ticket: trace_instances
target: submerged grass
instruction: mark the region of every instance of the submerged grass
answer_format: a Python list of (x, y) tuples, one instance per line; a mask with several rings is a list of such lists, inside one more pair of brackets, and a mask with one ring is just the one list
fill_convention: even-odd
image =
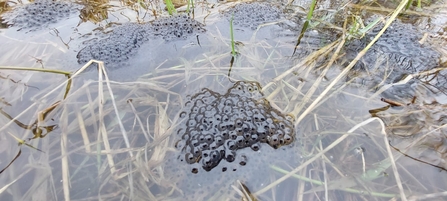
[(37, 68), (27, 67), (23, 67), (5, 66), (0, 66), (0, 70), (14, 70), (29, 71), (46, 72), (51, 73), (62, 74), (68, 76), (69, 76), (73, 73), (67, 71), (51, 69)]

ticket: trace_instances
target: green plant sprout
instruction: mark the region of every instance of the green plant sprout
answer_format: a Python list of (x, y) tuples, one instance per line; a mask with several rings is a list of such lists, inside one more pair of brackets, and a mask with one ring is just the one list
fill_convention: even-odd
[(177, 12), (172, 2), (172, 0), (165, 0), (166, 7), (168, 11), (169, 15), (172, 15)]
[(189, 0), (187, 1), (187, 5), (186, 12), (189, 13), (190, 13), (190, 8), (193, 12), (194, 6), (194, 0)]
[(234, 35), (233, 28), (233, 14), (230, 20), (230, 32), (231, 44), (232, 56), (235, 57), (237, 53), (236, 54), (235, 47)]
[(310, 9), (307, 15), (306, 20), (302, 28), (301, 32), (299, 36), (293, 52), (292, 55), (294, 55), (300, 43), (302, 38), (308, 27), (311, 19), (313, 15), (313, 12), (316, 6), (317, 2), (317, 0), (312, 0), (312, 2), (310, 8)]

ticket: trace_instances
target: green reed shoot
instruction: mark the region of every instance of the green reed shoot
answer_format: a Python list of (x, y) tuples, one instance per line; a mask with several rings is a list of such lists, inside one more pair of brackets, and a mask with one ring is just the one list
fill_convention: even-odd
[(313, 13), (317, 3), (317, 0), (312, 0), (312, 1), (309, 12), (308, 13), (306, 18), (306, 22), (309, 23), (313, 15)]
[(304, 34), (308, 27), (311, 19), (313, 15), (313, 13), (317, 3), (317, 0), (312, 0), (312, 1), (309, 12), (308, 12), (305, 23), (304, 24), (295, 46), (294, 51), (292, 55), (294, 55), (296, 51), (298, 46), (299, 46), (301, 40), (304, 35)]
[(190, 13), (190, 9), (192, 9), (193, 11), (194, 7), (194, 0), (188, 0), (186, 12), (189, 13)]
[(189, 0), (187, 2), (186, 14), (187, 12), (189, 15), (190, 9), (190, 5), (191, 1)]
[(236, 56), (235, 45), (234, 37), (233, 26), (233, 14), (230, 20), (230, 34), (231, 42), (232, 56), (234, 57)]
[[(410, 6), (411, 4), (412, 6), (413, 0), (409, 0), (405, 8), (405, 11), (406, 9), (407, 11)], [(423, 0), (418, 0), (417, 3), (417, 8), (421, 9), (422, 5), (421, 7), (421, 1)]]
[(175, 7), (174, 6), (172, 2), (172, 0), (165, 0), (166, 7), (168, 11), (169, 15), (174, 15), (172, 14), (176, 13)]
[(409, 10), (408, 9), (413, 2), (413, 0), (409, 0), (405, 8), (405, 10)]

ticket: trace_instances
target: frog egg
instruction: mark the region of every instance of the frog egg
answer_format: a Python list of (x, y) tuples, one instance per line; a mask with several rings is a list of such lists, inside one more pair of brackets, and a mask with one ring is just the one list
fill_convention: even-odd
[(227, 122), (230, 121), (230, 117), (227, 115), (222, 115), (222, 120), (223, 122)]
[(235, 127), (237, 128), (241, 128), (242, 127), (244, 122), (243, 121), (242, 119), (238, 118), (235, 122)]
[(224, 106), (223, 109), (222, 108), (224, 114), (231, 114), (233, 112), (233, 108), (230, 106)]
[(227, 130), (231, 132), (232, 131), (234, 131), (235, 127), (234, 123), (235, 124), (233, 121), (232, 123), (228, 123), (227, 126)]
[(196, 157), (197, 157), (201, 156), (202, 152), (202, 150), (198, 147), (194, 147), (193, 150), (192, 154)]
[(175, 144), (175, 148), (180, 149), (184, 148), (186, 146), (185, 141), (181, 140), (178, 140)]
[(237, 136), (236, 140), (235, 138), (236, 143), (239, 148), (242, 148), (246, 147), (245, 144), (245, 140), (243, 136)]
[(225, 159), (227, 162), (231, 162), (230, 163), (234, 161), (236, 157), (236, 155), (234, 151), (230, 152), (228, 152), (225, 157)]
[(224, 122), (220, 123), (217, 125), (217, 129), (221, 132), (228, 130), (227, 129), (227, 123), (222, 123)]
[(207, 171), (209, 171), (218, 165), (222, 159), (222, 157), (218, 150), (212, 150), (210, 151), (208, 151), (204, 152), (202, 160), (202, 167)]
[(251, 133), (247, 132), (244, 132), (242, 136), (245, 137), (243, 138), (247, 140), (251, 138)]
[(224, 140), (226, 140), (230, 138), (229, 132), (225, 131), (221, 132), (221, 135)]
[(199, 146), (200, 144), (199, 140), (193, 138), (198, 138), (196, 136), (192, 136), (192, 139), (190, 140), (188, 140), (190, 145), (194, 146), (195, 147)]
[(201, 143), (199, 147), (200, 147), (201, 150), (205, 150), (209, 149), (209, 144), (205, 143)]
[(260, 148), (260, 144), (259, 143), (255, 143), (250, 146), (253, 151), (258, 151)]
[(197, 123), (195, 120), (189, 119), (191, 120), (188, 120), (187, 126), (190, 127), (195, 127)]
[(287, 128), (286, 126), (283, 130), (286, 135), (293, 135), (293, 129), (292, 128), (287, 126)]
[(275, 135), (279, 137), (277, 138), (283, 138), (284, 134), (285, 133), (281, 130), (276, 130)]
[(217, 149), (219, 146), (216, 142), (214, 142), (209, 145), (209, 146), (211, 150)]
[(232, 140), (230, 140), (226, 142), (226, 147), (230, 150), (236, 150), (238, 149), (237, 142)]
[(241, 155), (240, 159), (241, 157), (241, 159), (239, 163), (241, 166), (245, 166), (247, 163), (247, 157), (245, 155)]
[(280, 142), (280, 141), (278, 137), (279, 136), (273, 135), (268, 139), (268, 144), (272, 147), (276, 149), (276, 147), (277, 149), (279, 144)]
[(238, 136), (242, 136), (244, 133), (242, 128), (236, 128), (235, 131)]
[(220, 146), (224, 144), (224, 138), (222, 136), (218, 135), (214, 137), (214, 141), (218, 147), (219, 146)]
[(238, 137), (237, 132), (233, 130), (234, 131), (230, 131), (229, 134), (229, 138), (233, 140), (234, 140)]
[(185, 160), (188, 164), (192, 164), (197, 162), (198, 157), (195, 156), (191, 153), (186, 153), (185, 156)]
[(199, 123), (196, 127), (196, 128), (198, 131), (203, 133), (204, 132), (208, 130), (208, 126), (205, 124), (201, 122), (199, 122)]
[(214, 142), (214, 136), (210, 134), (208, 134), (204, 136), (205, 140), (205, 142), (209, 144), (213, 142)]
[(185, 118), (186, 116), (186, 112), (181, 112), (179, 116), (181, 118)]

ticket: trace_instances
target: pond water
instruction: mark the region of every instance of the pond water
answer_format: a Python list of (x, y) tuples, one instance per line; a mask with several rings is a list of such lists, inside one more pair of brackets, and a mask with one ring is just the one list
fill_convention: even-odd
[[(394, 22), (376, 43), (348, 72), (345, 68), (382, 28), (385, 18), (397, 5), (386, 1), (373, 4), (356, 4), (327, 1), (319, 2), (309, 27), (296, 45), (312, 1), (278, 2), (218, 2), (194, 1), (194, 8), (185, 1), (174, 2), (177, 13), (169, 17), (163, 2), (151, 1), (94, 2), (86, 1), (82, 4), (37, 0), (33, 2), (0, 4), (9, 11), (0, 14), (8, 27), (0, 29), (0, 154), (0, 168), (5, 168), (0, 177), (0, 200), (391, 200), (445, 200), (447, 194), (446, 153), (447, 70), (445, 66), (446, 14), (442, 3), (422, 4), (422, 12), (414, 5)], [(366, 34), (357, 29), (374, 22), (379, 23)], [(70, 83), (67, 77), (50, 70), (72, 72)], [(84, 66), (91, 58), (105, 62)], [(27, 67), (29, 70), (11, 70), (11, 67)], [(232, 33), (236, 53), (232, 54)]]

